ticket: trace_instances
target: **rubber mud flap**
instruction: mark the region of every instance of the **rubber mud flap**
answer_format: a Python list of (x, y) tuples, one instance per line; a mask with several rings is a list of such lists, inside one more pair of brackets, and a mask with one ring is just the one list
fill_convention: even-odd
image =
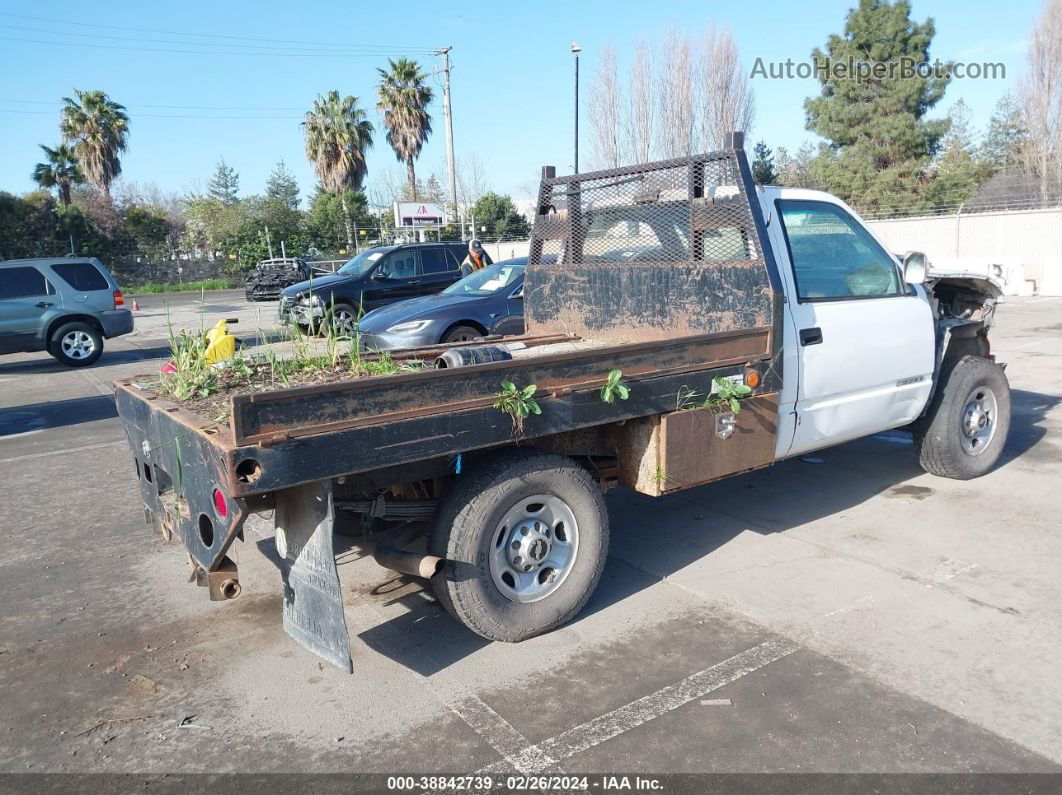
[(275, 516), (277, 549), (284, 584), (283, 625), (286, 632), (307, 649), (349, 673), (353, 670), (350, 652), (350, 642), (344, 616), (341, 587), (336, 567), (332, 541), (334, 517), (331, 481), (303, 485), (277, 492)]

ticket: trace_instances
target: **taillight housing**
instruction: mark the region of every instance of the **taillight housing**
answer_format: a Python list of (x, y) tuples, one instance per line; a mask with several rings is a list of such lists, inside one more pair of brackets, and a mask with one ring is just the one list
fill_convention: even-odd
[(116, 309), (124, 307), (124, 298), (123, 294), (121, 290), (114, 290), (113, 293), (114, 308)]
[(212, 496), (215, 510), (217, 515), (223, 519), (227, 518), (228, 510), (227, 497), (220, 489), (214, 488)]

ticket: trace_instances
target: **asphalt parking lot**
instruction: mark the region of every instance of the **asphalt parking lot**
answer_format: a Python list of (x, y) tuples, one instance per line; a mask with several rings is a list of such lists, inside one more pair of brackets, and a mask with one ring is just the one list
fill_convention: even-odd
[(248, 306), (234, 293), (141, 298), (137, 334), (111, 341), (98, 365), (84, 370), (64, 369), (44, 353), (0, 357), (0, 577), (4, 592), (0, 618), (0, 770), (7, 772), (349, 771), (698, 772), (1045, 772), (1062, 770), (1062, 540), (1062, 298), (1007, 299), (991, 338), (1014, 388), (1013, 427), (1001, 467), (977, 482), (946, 481), (921, 473), (907, 436), (889, 433), (657, 501), (618, 488), (607, 496), (613, 523), (612, 547), (602, 585), (581, 617), (558, 632), (517, 645), (489, 644), (451, 620), (415, 580), (385, 571), (352, 547), (339, 555), (355, 669), (349, 676), (302, 650), (281, 629), (281, 579), (268, 554), (273, 538), (267, 517), (256, 517), (237, 554), (244, 594), (231, 603), (212, 603), (189, 580), (183, 550), (145, 531), (134, 471), (109, 391), (112, 379), (156, 370), (165, 350), (165, 325), (239, 316), (244, 335), (270, 323), (273, 305)]

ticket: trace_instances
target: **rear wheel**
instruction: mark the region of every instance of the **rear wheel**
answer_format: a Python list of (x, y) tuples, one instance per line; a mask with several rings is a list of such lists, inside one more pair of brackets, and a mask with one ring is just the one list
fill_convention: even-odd
[(60, 326), (52, 335), (49, 346), (49, 353), (62, 364), (73, 367), (89, 366), (98, 360), (103, 350), (103, 339), (98, 329), (86, 323), (80, 322), (72, 322)]
[(442, 340), (442, 343), (469, 342), (484, 335), (476, 328), (465, 325), (458, 325), (447, 331)]
[(440, 601), (460, 622), (487, 639), (515, 642), (547, 632), (571, 620), (586, 603), (601, 576), (608, 548), (608, 515), (595, 478), (571, 459), (535, 451), (515, 450), (493, 455), (474, 473), (463, 478), (439, 508), (430, 542), (432, 553), (448, 561), (431, 582)]
[(925, 417), (914, 427), (914, 436), (921, 466), (929, 473), (955, 479), (970, 479), (987, 473), (996, 463), (1005, 445), (1010, 423), (1011, 405), (1010, 387), (1002, 368), (990, 360), (974, 356), (965, 356), (957, 359), (946, 360), (933, 398)]

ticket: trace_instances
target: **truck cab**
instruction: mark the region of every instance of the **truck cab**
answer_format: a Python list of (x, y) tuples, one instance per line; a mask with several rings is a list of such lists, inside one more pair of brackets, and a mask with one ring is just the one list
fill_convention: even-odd
[[(776, 457), (782, 459), (913, 423), (926, 413), (946, 357), (952, 360), (967, 352), (988, 355), (987, 330), (999, 291), (995, 285), (954, 274), (927, 272), (924, 257), (912, 255), (913, 267), (904, 268), (904, 258), (895, 256), (872, 232), (853, 209), (836, 197), (820, 191), (779, 187), (760, 187), (757, 193), (785, 291), (782, 355), (785, 374), (779, 398), (779, 422)], [(993, 412), (972, 404), (967, 413), (977, 416), (970, 446), (987, 445), (999, 419), (999, 398)], [(959, 289), (968, 301), (955, 314), (952, 300)], [(956, 329), (965, 331), (952, 339)]]

